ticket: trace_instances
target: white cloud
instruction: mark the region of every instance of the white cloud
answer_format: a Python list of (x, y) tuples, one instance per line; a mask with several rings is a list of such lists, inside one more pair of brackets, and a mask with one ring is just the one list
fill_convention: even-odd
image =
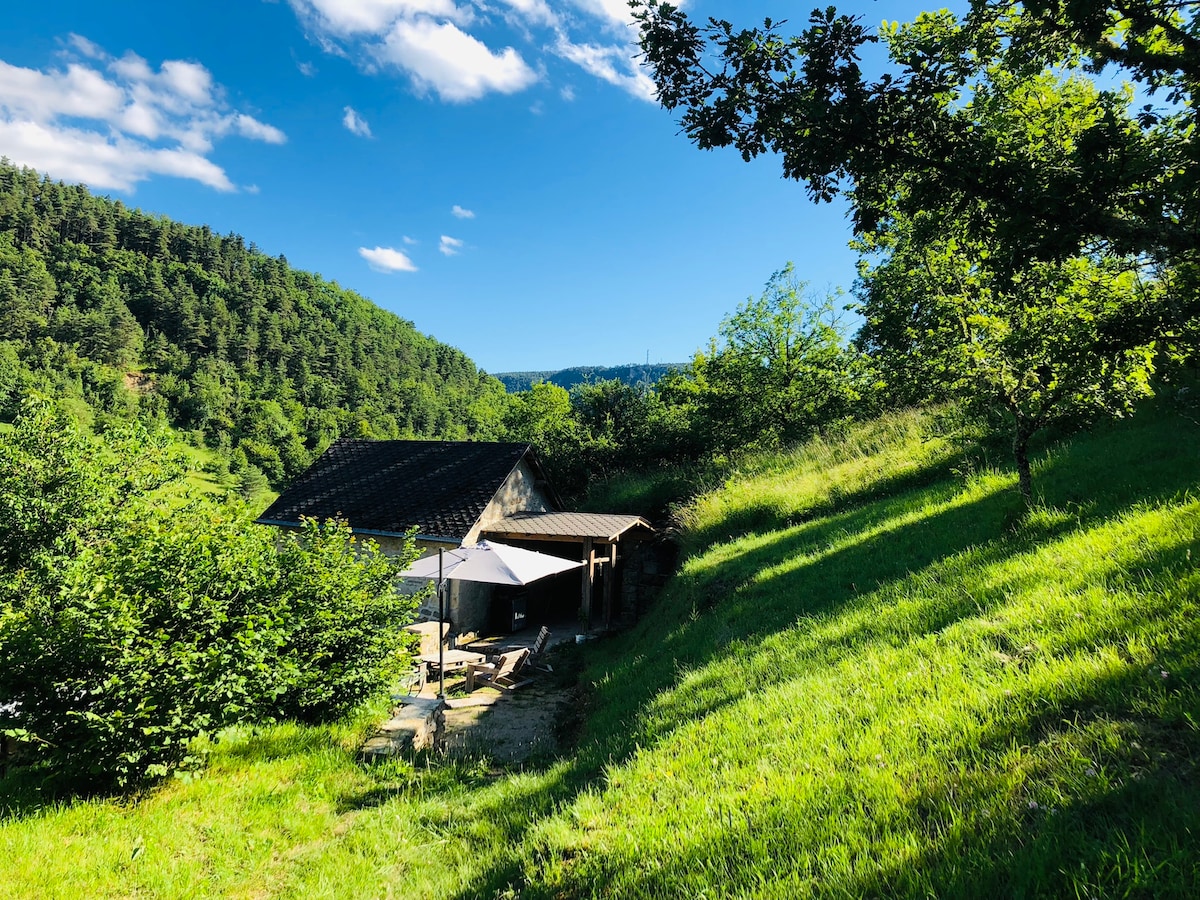
[(80, 35), (72, 33), (68, 36), (68, 41), (73, 48), (83, 56), (94, 59), (103, 59), (106, 54), (100, 46), (86, 38)]
[(343, 124), (346, 129), (356, 136), (371, 138), (372, 136), (371, 130), (368, 122), (363, 118), (350, 105), (344, 108)]
[(572, 85), (564, 85), (560, 91), (560, 95), (563, 100), (567, 102), (573, 102), (576, 98), (576, 94)]
[[(406, 74), (417, 92), (431, 94), (446, 102), (472, 102), (493, 93), (514, 94), (552, 76), (546, 60), (555, 55), (582, 67), (588, 73), (645, 100), (653, 100), (653, 85), (636, 64), (635, 28), (627, 0), (287, 0), (315, 44), (326, 52), (356, 61), (370, 75), (397, 69)], [(494, 36), (505, 29), (511, 34), (506, 46)], [(575, 93), (566, 87), (563, 99), (573, 99)]]
[(536, 81), (537, 76), (515, 49), (509, 47), (495, 54), (482, 42), (463, 31), (452, 22), (437, 23), (427, 18), (398, 21), (386, 38), (379, 52), (381, 58), (408, 72), (418, 87), (435, 91), (441, 99), (452, 102), (463, 102), (478, 99), (491, 91), (508, 94), (522, 90)]
[(199, 154), (180, 148), (153, 148), (128, 138), (112, 137), (91, 131), (58, 125), (46, 126), (36, 122), (0, 118), (0, 145), (12, 163), (34, 167), (59, 179), (87, 184), (95, 188), (132, 190), (137, 183), (155, 175), (165, 175), (194, 180), (221, 191), (232, 191), (236, 188), (221, 168)]
[(451, 212), (456, 218), (463, 219), (473, 219), (477, 216), (474, 211), (465, 208), (457, 204), (456, 204), (451, 207)]
[(499, 0), (518, 14), (519, 18), (532, 25), (557, 26), (560, 22), (559, 16), (551, 10), (545, 0)]
[(358, 253), (369, 263), (372, 268), (382, 272), (414, 272), (418, 271), (417, 267), (405, 253), (399, 250), (377, 246), (373, 249), (360, 247)]
[(464, 241), (445, 235), (440, 236), (439, 251), (446, 256), (456, 256), (464, 245)]
[(85, 182), (97, 188), (132, 190), (137, 183), (157, 174), (191, 179), (224, 192), (237, 189), (222, 168), (207, 158), (216, 140), (231, 134), (272, 144), (284, 143), (287, 137), (277, 128), (231, 108), (206, 67), (193, 61), (166, 60), (156, 69), (133, 52), (116, 59), (82, 35), (70, 35), (69, 48), (82, 57), (69, 61), (64, 69), (41, 70), (19, 67), (0, 61), (0, 146), (13, 163), (27, 165), (64, 180)]
[(419, 241), (409, 236), (404, 236), (402, 241), (407, 245), (411, 245), (409, 246), (418, 245)]
[(245, 114), (237, 114), (233, 121), (235, 127), (238, 134), (244, 137), (279, 145), (287, 142), (286, 135), (280, 130), (268, 124), (263, 123)]
[(627, 49), (619, 46), (574, 43), (561, 33), (554, 50), (557, 54), (579, 66), (592, 75), (621, 88), (639, 99), (655, 102), (656, 94), (653, 81), (641, 71)]
[(291, 6), (300, 17), (314, 27), (341, 36), (365, 34), (376, 35), (384, 33), (398, 20), (423, 15), (466, 23), (473, 17), (469, 8), (460, 8), (451, 0), (289, 0)]
[[(628, 0), (573, 0), (574, 4), (584, 10), (615, 24), (628, 25), (633, 22), (632, 11), (628, 4)], [(682, 6), (683, 2), (675, 5)]]

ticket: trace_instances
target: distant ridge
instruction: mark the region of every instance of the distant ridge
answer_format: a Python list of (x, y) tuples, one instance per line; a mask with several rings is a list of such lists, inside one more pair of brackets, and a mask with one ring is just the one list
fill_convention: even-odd
[(569, 390), (579, 384), (617, 379), (631, 386), (644, 385), (651, 386), (672, 369), (681, 369), (685, 363), (667, 363), (651, 364), (631, 363), (612, 367), (583, 366), (567, 368), (555, 371), (534, 371), (499, 373), (493, 376), (504, 384), (507, 391), (514, 392), (527, 390), (535, 383), (543, 381), (549, 382)]

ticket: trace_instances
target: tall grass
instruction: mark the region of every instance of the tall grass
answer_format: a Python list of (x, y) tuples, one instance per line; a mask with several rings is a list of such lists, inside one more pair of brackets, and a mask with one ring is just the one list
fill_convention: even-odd
[(581, 674), (585, 692), (579, 736), (572, 753), (516, 773), (494, 769), (487, 760), (395, 762), (364, 768), (352, 759), (357, 727), (236, 732), (215, 748), (209, 773), (129, 801), (46, 801), (10, 790), (0, 833), (0, 880), (10, 896), (545, 897), (1200, 896), (1200, 426), (1163, 411), (1056, 446), (1037, 460), (1039, 506), (1024, 517), (1011, 473), (957, 438), (936, 415), (911, 413), (745, 467), (686, 511), (688, 557), (650, 616), (626, 636), (571, 651), (554, 668)]
[(1195, 896), (1200, 889), (1200, 772), (1200, 511), (1198, 430), (1170, 417), (1150, 418), (1054, 449), (1037, 467), (1042, 506), (1023, 519), (1008, 471), (982, 469), (880, 494), (954, 455), (911, 422), (885, 453), (801, 452), (795, 466), (769, 464), (695, 504), (692, 531), (731, 535), (694, 551), (651, 621), (595, 661), (599, 674), (590, 734), (610, 755), (603, 786), (586, 789), (564, 816), (543, 824), (526, 876), (536, 895), (695, 896)]

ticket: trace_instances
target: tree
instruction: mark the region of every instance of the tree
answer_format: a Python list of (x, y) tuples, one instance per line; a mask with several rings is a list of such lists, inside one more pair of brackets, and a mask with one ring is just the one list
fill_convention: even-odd
[[(902, 202), (892, 203), (886, 234), (861, 238), (860, 290), (866, 323), (858, 339), (892, 383), (914, 379), (919, 385), (899, 385), (898, 395), (919, 399), (930, 390), (945, 389), (981, 406), (999, 406), (1011, 421), (1019, 490), (1027, 505), (1032, 501), (1029, 440), (1040, 428), (1068, 417), (1125, 414), (1137, 398), (1147, 396), (1163, 339), (1176, 336), (1170, 329), (1143, 330), (1128, 323), (1152, 315), (1166, 291), (1146, 258), (1101, 251), (1048, 260), (1020, 255), (1005, 236), (979, 227), (989, 201), (977, 200), (968, 208), (929, 199), (920, 212), (910, 213)], [(1043, 74), (1021, 78), (999, 71), (992, 75), (993, 90), (975, 95), (968, 110), (982, 129), (1037, 150), (1043, 144), (1069, 145), (1083, 138), (1100, 113), (1095, 102), (1097, 88), (1087, 79)]]
[(822, 427), (849, 416), (859, 398), (856, 355), (844, 342), (838, 329), (834, 294), (814, 299), (790, 263), (770, 277), (760, 298), (750, 298), (721, 323), (719, 338), (693, 360), (692, 372), (700, 387), (698, 399), (702, 417), (707, 421), (711, 440), (725, 452), (754, 443), (767, 447), (797, 442)]
[(506, 439), (531, 443), (542, 457), (553, 480), (560, 490), (570, 491), (580, 488), (586, 481), (586, 464), (584, 458), (584, 437), (573, 415), (570, 394), (562, 387), (544, 381), (535, 383), (529, 390), (511, 396), (503, 420)]
[[(785, 39), (769, 18), (762, 28), (738, 30), (724, 20), (697, 27), (680, 10), (656, 0), (633, 0), (642, 49), (665, 108), (681, 110), (682, 129), (701, 149), (734, 146), (747, 160), (770, 151), (780, 154), (784, 175), (804, 182), (812, 199), (824, 201), (852, 189), (855, 230), (864, 235), (885, 227), (901, 181), (908, 185), (903, 212), (912, 214), (932, 196), (962, 206), (985, 200), (974, 212), (988, 217), (980, 221), (1027, 256), (1063, 260), (1098, 242), (1118, 253), (1144, 254), (1176, 264), (1196, 265), (1200, 213), (1200, 152), (1194, 140), (1196, 87), (1200, 81), (1200, 31), (1196, 4), (1162, 0), (1113, 0), (1094, 4), (1063, 0), (972, 0), (970, 13), (960, 20), (948, 12), (924, 14), (910, 25), (887, 27), (880, 36), (832, 7), (813, 13), (804, 32)], [(994, 92), (996, 74), (1024, 78), (1051, 69), (1101, 69), (1110, 64), (1163, 101), (1132, 113), (1120, 87), (1094, 94), (1095, 117), (1072, 145), (1048, 142), (1032, 147), (978, 126), (974, 96)], [(892, 61), (874, 80), (864, 74), (858, 58), (865, 45), (885, 40)]]
[(884, 261), (864, 267), (860, 286), (866, 323), (859, 338), (886, 378), (920, 380), (919, 392), (935, 384), (979, 407), (999, 407), (1010, 420), (1019, 490), (1027, 506), (1032, 500), (1029, 440), (1041, 428), (1069, 417), (1125, 414), (1135, 400), (1148, 396), (1156, 359), (1156, 343), (1113, 342), (1107, 337), (1114, 320), (1128, 304), (1148, 300), (1159, 287), (1142, 281), (1125, 259), (1079, 257), (1061, 262), (1030, 261), (1018, 271), (997, 270), (986, 244), (960, 231), (948, 234), (942, 221), (942, 236), (935, 240), (918, 237), (910, 225), (894, 237)]
[[(1044, 424), (1082, 411), (1118, 414), (1148, 389), (1157, 354), (1185, 352), (1200, 312), (1200, 258), (1195, 235), (1200, 225), (1200, 171), (1193, 102), (1200, 71), (1197, 6), (1160, 0), (1119, 0), (1097, 4), (1052, 0), (1021, 4), (1000, 0), (975, 0), (962, 20), (947, 12), (924, 14), (911, 24), (887, 26), (878, 37), (833, 9), (815, 13), (799, 37), (781, 38), (776, 23), (742, 32), (719, 20), (699, 28), (668, 4), (638, 2), (642, 43), (665, 107), (683, 109), (683, 128), (701, 148), (735, 145), (747, 159), (772, 150), (781, 155), (785, 175), (804, 181), (813, 199), (850, 198), (860, 248), (870, 255), (862, 270), (868, 323), (860, 344), (879, 359), (894, 382), (901, 371), (928, 384), (900, 386), (899, 393), (920, 399), (941, 388), (1003, 406), (1011, 418), (1021, 494), (1031, 500), (1028, 440)], [(1113, 64), (1161, 102), (1134, 110), (1134, 89), (1117, 84), (1101, 89), (1085, 76)], [(893, 70), (868, 80), (857, 61), (860, 49), (881, 39), (887, 44)]]

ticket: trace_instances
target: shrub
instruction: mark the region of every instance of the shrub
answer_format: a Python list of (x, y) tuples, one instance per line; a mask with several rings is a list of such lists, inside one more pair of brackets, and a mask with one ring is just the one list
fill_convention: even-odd
[(43, 405), (28, 408), (11, 434), (0, 436), (0, 539), (16, 550), (0, 557), (0, 731), (29, 745), (48, 774), (84, 781), (89, 788), (125, 787), (198, 762), (188, 750), (194, 737), (238, 722), (259, 721), (285, 715), (312, 720), (338, 715), (383, 685), (399, 664), (400, 630), (411, 618), (414, 600), (395, 593), (391, 580), (405, 559), (390, 559), (352, 544), (346, 525), (310, 523), (303, 534), (284, 536), (249, 523), (244, 507), (198, 499), (176, 507), (155, 498), (167, 472), (147, 435), (102, 442), (81, 432), (64, 416)]

